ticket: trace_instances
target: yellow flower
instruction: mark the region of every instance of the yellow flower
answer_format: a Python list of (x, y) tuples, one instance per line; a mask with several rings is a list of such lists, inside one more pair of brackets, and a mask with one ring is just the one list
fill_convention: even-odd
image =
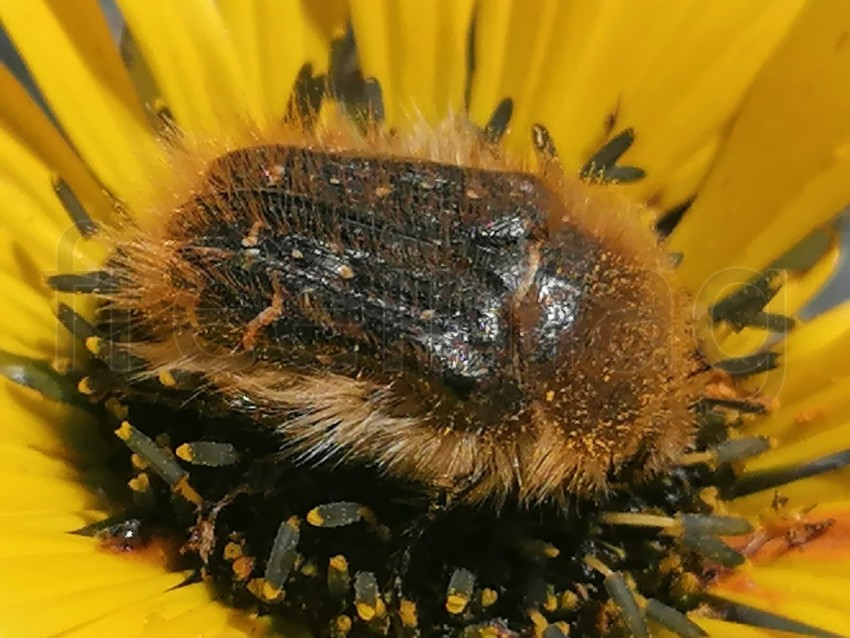
[[(331, 45), (350, 21), (363, 74), (377, 81), (386, 125), (403, 131), (413, 114), (435, 125), (452, 112), (464, 112), (482, 128), (508, 97), (512, 108), (504, 144), (517, 154), (529, 153), (532, 126), (544, 124), (566, 172), (577, 172), (617, 134), (631, 128), (635, 138), (616, 159), (621, 167), (639, 167), (646, 175), (618, 186), (630, 197), (663, 212), (658, 227), (670, 231), (666, 249), (684, 256), (678, 273), (693, 296), (697, 316), (715, 318), (698, 336), (711, 361), (763, 356), (767, 344), (782, 354), (777, 366), (733, 384), (719, 374), (706, 391), (739, 410), (723, 412), (742, 458), (741, 446), (769, 440), (771, 449), (734, 464), (737, 477), (699, 495), (714, 514), (749, 520), (755, 531), (724, 539), (744, 563), (707, 574), (682, 564), (675, 553), (659, 569), (682, 600), (706, 594), (687, 616), (713, 636), (850, 635), (847, 589), (850, 584), (850, 304), (795, 325), (780, 342), (776, 327), (799, 313), (833, 274), (840, 259), (834, 240), (804, 265), (760, 282), (776, 296), (744, 317), (716, 304), (772, 268), (783, 255), (830, 222), (850, 198), (850, 5), (842, 0), (689, 1), (661, 0), (641, 2), (466, 0), (247, 1), (243, 0), (117, 1), (129, 31), (118, 48), (95, 0), (1, 0), (0, 18), (39, 92), (34, 99), (9, 69), (0, 70), (1, 286), (5, 293), (0, 361), (3, 422), (0, 447), (1, 634), (11, 636), (237, 636), (295, 632), (214, 599), (211, 588), (172, 564), (167, 539), (136, 552), (112, 553), (103, 540), (72, 533), (118, 511), (109, 477), (102, 474), (116, 450), (80, 397), (66, 387), (55, 369), (82, 360), (54, 316), (57, 298), (88, 317), (92, 300), (47, 290), (43, 275), (97, 270), (109, 251), (87, 223), (114, 220), (118, 210), (141, 219), (167, 195), (175, 135), (187, 145), (227, 147), (282, 117), (305, 63), (314, 77), (327, 72)], [(609, 523), (674, 528), (681, 521), (611, 513)], [(690, 452), (683, 463), (712, 462), (712, 452)], [(631, 563), (625, 588), (634, 593), (640, 577)], [(587, 569), (607, 573), (609, 566), (590, 556)], [(739, 401), (743, 388), (760, 397), (759, 405)], [(529, 622), (546, 624), (536, 609)]]

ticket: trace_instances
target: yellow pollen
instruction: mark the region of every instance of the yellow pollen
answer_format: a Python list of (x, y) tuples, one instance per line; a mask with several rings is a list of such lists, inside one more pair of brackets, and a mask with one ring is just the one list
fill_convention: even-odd
[(129, 412), (128, 408), (121, 403), (116, 397), (111, 397), (106, 400), (104, 404), (107, 410), (114, 416), (121, 421), (125, 420)]
[(242, 556), (233, 561), (232, 568), (234, 575), (237, 580), (243, 581), (249, 577), (254, 566), (254, 560), (251, 558), (246, 556)]
[(78, 383), (77, 388), (80, 393), (86, 395), (92, 395), (94, 391), (91, 385), (91, 379), (87, 376), (81, 379)]
[(498, 591), (488, 588), (484, 588), (481, 593), (481, 603), (482, 607), (487, 607), (491, 606), (497, 602), (498, 598)]
[(238, 543), (232, 542), (228, 542), (225, 546), (223, 552), (223, 557), (227, 560), (235, 560), (243, 555), (242, 547)]
[(382, 617), (386, 611), (386, 609), (382, 599), (379, 598), (374, 606), (368, 604), (364, 602), (357, 602), (355, 606), (359, 617), (365, 621), (369, 621), (376, 617)]
[[(348, 569), (348, 565), (347, 561), (345, 557), (341, 555), (336, 555), (329, 560), (329, 565), (331, 569), (338, 571), (345, 571)], [(308, 519), (309, 521), (309, 514)]]
[(102, 341), (99, 337), (95, 336), (91, 336), (85, 339), (85, 346), (88, 351), (92, 354), (97, 355), (101, 349)]
[(533, 624), (535, 628), (535, 635), (540, 635), (544, 629), (548, 626), (548, 622), (543, 614), (537, 610), (530, 610), (528, 613), (529, 618)]
[(124, 420), (119, 427), (114, 432), (118, 437), (124, 441), (128, 441), (132, 435), (132, 427), (128, 421)]
[(158, 375), (158, 379), (161, 384), (166, 387), (175, 387), (177, 384), (172, 372), (168, 370), (162, 370)]
[(445, 608), (451, 614), (456, 615), (462, 613), (466, 607), (469, 601), (468, 597), (458, 594), (451, 594), (446, 597)]
[(342, 635), (348, 634), (351, 630), (353, 624), (351, 618), (345, 615), (341, 615), (336, 618), (336, 622), (335, 622), (337, 631)]
[(314, 508), (307, 513), (306, 518), (307, 522), (311, 525), (318, 527), (322, 527), (325, 523), (325, 519), (321, 515), (318, 510), (318, 508)]
[(173, 487), (173, 490), (178, 493), (189, 502), (199, 506), (203, 504), (203, 499), (194, 489), (189, 483), (188, 476), (182, 476)]
[(181, 459), (188, 462), (193, 462), (194, 457), (190, 444), (184, 443), (175, 449), (175, 454)]
[(415, 603), (407, 599), (402, 599), (399, 605), (399, 616), (402, 622), (405, 627), (413, 628), (417, 626), (418, 622), (417, 609)]
[(130, 489), (137, 493), (143, 493), (148, 491), (150, 487), (150, 481), (148, 475), (145, 473), (139, 473), (138, 475), (128, 481), (128, 485)]

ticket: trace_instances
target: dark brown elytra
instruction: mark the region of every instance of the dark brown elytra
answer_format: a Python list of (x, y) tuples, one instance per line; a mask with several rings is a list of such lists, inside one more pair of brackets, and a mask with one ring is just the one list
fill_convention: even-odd
[[(553, 347), (552, 332), (572, 329), (581, 292), (582, 265), (596, 256), (592, 240), (575, 233), (565, 239), (571, 244), (571, 270), (576, 276), (561, 297), (549, 303), (548, 315), (561, 315), (530, 333), (513, 309), (528, 285), (539, 285), (530, 253), (547, 237), (546, 212), (552, 205), (551, 196), (533, 176), (476, 170), (430, 162), (326, 154), (281, 147), (261, 147), (238, 151), (217, 162), (208, 175), (209, 189), (188, 205), (210, 212), (198, 228), (196, 215), (175, 218), (174, 238), (187, 240), (180, 255), (199, 270), (215, 273), (203, 282), (206, 307), (199, 309), (201, 327), (211, 340), (232, 347), (240, 335), (227, 334), (231, 326), (249, 325), (249, 345), (243, 332), (240, 340), (260, 357), (315, 374), (362, 375), (411, 398), (393, 411), (435, 419), (454, 427), (495, 425), (519, 409), (525, 389), (529, 356)], [(281, 309), (258, 326), (254, 323), (273, 303), (279, 295)], [(245, 293), (241, 304), (230, 303), (237, 290)]]

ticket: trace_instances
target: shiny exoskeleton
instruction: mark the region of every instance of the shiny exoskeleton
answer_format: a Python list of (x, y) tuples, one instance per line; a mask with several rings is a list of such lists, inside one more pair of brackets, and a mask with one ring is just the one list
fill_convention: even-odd
[[(402, 161), (352, 155), (324, 155), (302, 150), (266, 147), (245, 150), (227, 157), (212, 173), (212, 185), (221, 178), (222, 188), (200, 195), (193, 204), (210, 212), (203, 234), (181, 249), (181, 256), (211, 276), (204, 282), (207, 307), (199, 310), (204, 333), (226, 343), (233, 326), (244, 326), (266, 309), (278, 283), (283, 305), (258, 342), (258, 355), (317, 375), (327, 371), (375, 380), (453, 406), (463, 402), (464, 419), (452, 418), (453, 409), (440, 410), (453, 426), (465, 424), (472, 409), (481, 424), (496, 424), (522, 407), (529, 365), (551, 362), (578, 319), (588, 275), (599, 253), (595, 241), (571, 227), (562, 232), (555, 245), (545, 245), (547, 212), (554, 202), (548, 190), (533, 175), (479, 170), (413, 160)], [(245, 221), (236, 229), (231, 217)]]

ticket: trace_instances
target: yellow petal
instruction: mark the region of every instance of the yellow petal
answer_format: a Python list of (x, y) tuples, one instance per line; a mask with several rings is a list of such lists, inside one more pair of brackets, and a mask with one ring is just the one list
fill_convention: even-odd
[(784, 443), (792, 442), (833, 428), (846, 421), (850, 412), (850, 379), (842, 378), (834, 383), (805, 394), (797, 401), (781, 404), (767, 417), (752, 422), (747, 429), (748, 433), (763, 435), (776, 438)]
[(0, 127), (6, 135), (16, 137), (21, 145), (26, 147), (69, 185), (90, 216), (95, 219), (105, 220), (111, 216), (112, 206), (91, 174), (65, 140), (30, 97), (6, 66), (0, 68), (0, 94), (4, 95), (0, 103)]
[(72, 3), (35, 0), (24, 2), (1, 0), (0, 17), (49, 105), (76, 148), (101, 181), (121, 199), (136, 204), (149, 185), (146, 179), (161, 161), (161, 153), (148, 128), (145, 116), (112, 40), (96, 0), (82, 0)]
[[(679, 203), (663, 191), (673, 175), (684, 169), (690, 187), (695, 186), (704, 174), (722, 132), (753, 77), (793, 22), (802, 3), (798, 0), (766, 3), (714, 2), (670, 2), (610, 3), (587, 0), (566, 3), (555, 0), (540, 3), (530, 12), (524, 2), (483, 1), (477, 18), (475, 68), (470, 109), (473, 119), (483, 125), (501, 99), (511, 97), (515, 103), (510, 139), (515, 147), (529, 146), (531, 124), (542, 121), (550, 130), (565, 168), (578, 170), (613, 132), (634, 127), (637, 141), (622, 161), (645, 168), (648, 178), (631, 188), (636, 196), (650, 197), (660, 206)], [(673, 195), (678, 199), (690, 194), (679, 190)]]
[(0, 227), (0, 285), (8, 298), (0, 323), (0, 349), (24, 356), (50, 360), (56, 355), (56, 322), (52, 310), (47, 291), (40, 279), (34, 282), (27, 275), (41, 274), (17, 243), (12, 240), (7, 230)]
[(0, 512), (0, 525), (41, 532), (49, 532), (55, 535), (66, 535), (69, 530), (77, 530), (102, 520), (107, 516), (104, 512), (97, 510), (82, 510), (77, 512), (60, 512), (28, 511), (24, 513), (18, 512)]
[(68, 216), (54, 189), (55, 173), (33, 151), (14, 136), (0, 136), (0, 164), (5, 167), (0, 183), (0, 196), (6, 207), (0, 219), (0, 246), (5, 247), (0, 262), (0, 281), (7, 282), (7, 309), (0, 324), (0, 348), (31, 356), (38, 355), (49, 359), (56, 356), (55, 346), (57, 333), (50, 303), (51, 298), (44, 283), (44, 277), (59, 272), (85, 271), (97, 268), (105, 253), (105, 247), (96, 241), (83, 238)]
[(245, 83), (267, 121), (277, 121), (284, 115), (297, 74), (303, 65), (309, 63), (315, 76), (325, 73), (328, 65), (331, 37), (340, 33), (345, 25), (347, 6), (339, 0), (314, 4), (303, 0), (260, 0), (249, 2), (241, 0), (224, 0), (218, 3), (245, 76)]
[(75, 481), (79, 479), (78, 470), (65, 461), (19, 442), (12, 442), (0, 441), (0, 456), (3, 460), (3, 466), (7, 471), (18, 472), (22, 475), (35, 474)]
[(703, 628), (711, 638), (791, 638), (800, 636), (795, 633), (791, 633), (767, 629), (734, 623), (692, 615), (691, 619)]
[(27, 239), (21, 245), (46, 272), (83, 270), (95, 268), (103, 255), (103, 248), (94, 242), (84, 240), (69, 218), (53, 188), (54, 173), (29, 149), (12, 136), (1, 136), (0, 141), (0, 163), (4, 168), (3, 177), (0, 181), (0, 194), (6, 208), (0, 222), (14, 237)]
[[(0, 441), (9, 445), (25, 446), (57, 458), (81, 461), (104, 453), (103, 447), (97, 444), (95, 422), (90, 415), (63, 404), (48, 401), (35, 390), (17, 385), (5, 377), (0, 377), (0, 411), (6, 418), (5, 425), (0, 431)], [(30, 503), (29, 509), (48, 511), (49, 507), (39, 507), (39, 503)], [(5, 484), (3, 489), (13, 489), (14, 479), (11, 483)], [(51, 498), (41, 505), (56, 505)], [(8, 495), (10, 499), (18, 500), (14, 495)], [(72, 480), (73, 484), (77, 487), (78, 480)]]
[[(840, 242), (833, 240), (828, 249), (808, 270), (799, 273), (791, 272), (779, 292), (764, 308), (765, 312), (781, 314), (793, 318), (817, 295), (836, 272), (841, 262)], [(768, 331), (756, 328), (746, 328), (738, 332), (722, 336), (716, 333), (719, 342), (716, 349), (711, 349), (716, 359), (737, 357), (752, 353), (766, 346), (775, 335)]]
[(352, 23), (365, 76), (377, 78), (381, 88), (386, 121), (392, 126), (421, 117), (434, 124), (451, 112), (458, 112), (464, 107), (464, 92), (467, 73), (467, 46), (469, 22), (474, 4), (472, 0), (351, 0)]
[(789, 467), (803, 464), (822, 457), (850, 448), (850, 413), (837, 420), (840, 422), (829, 428), (818, 428), (816, 432), (808, 436), (801, 437), (794, 440), (784, 440), (774, 449), (768, 451), (756, 457), (747, 463), (746, 472), (752, 472), (780, 467)]
[[(630, 153), (622, 161), (646, 168), (647, 178), (632, 187), (636, 195), (648, 196), (664, 190), (670, 175), (706, 147), (713, 150), (757, 74), (776, 49), (796, 20), (806, 2), (795, 0), (775, 2), (739, 2), (727, 0), (713, 3), (695, 2), (692, 6), (699, 10), (699, 18), (680, 26), (673, 41), (665, 43), (671, 59), (656, 60), (644, 76), (628, 76), (619, 111), (623, 124), (634, 127), (639, 137)], [(662, 2), (662, 11), (670, 11), (670, 2)], [(702, 174), (709, 167), (703, 153)]]
[(846, 595), (842, 596), (850, 585), (850, 579), (846, 577), (823, 578), (819, 581), (817, 575), (809, 570), (794, 570), (790, 573), (768, 567), (739, 568), (733, 576), (720, 584), (708, 588), (708, 592), (726, 599), (769, 612), (779, 614), (789, 619), (843, 636), (850, 633), (850, 615), (846, 607)]
[[(211, 592), (207, 586), (198, 583), (167, 591), (108, 613), (63, 635), (66, 638), (100, 638), (104, 636), (120, 635), (128, 637), (157, 635), (161, 633), (167, 636), (216, 636), (222, 631), (231, 630), (234, 637), (267, 635), (268, 622), (264, 620), (252, 620), (243, 612), (234, 610), (211, 600)], [(219, 621), (211, 632), (203, 633), (203, 629), (209, 626), (205, 621), (205, 609)], [(192, 624), (179, 620), (200, 610), (195, 618), (201, 622)]]
[[(0, 610), (7, 611), (16, 607), (41, 601), (46, 602), (73, 594), (112, 586), (116, 588), (132, 587), (135, 581), (165, 576), (161, 569), (119, 555), (102, 553), (96, 549), (97, 541), (90, 539), (82, 539), (88, 541), (88, 551), (83, 552), (45, 553), (37, 555), (3, 556), (4, 568), (16, 575), (16, 579), (4, 579), (8, 582), (0, 584), (2, 591)], [(180, 574), (172, 574), (170, 580), (176, 584), (180, 579)], [(8, 540), (0, 534), (3, 544)], [(14, 541), (18, 539), (12, 538), (7, 541)]]
[(779, 397), (780, 402), (786, 404), (799, 401), (805, 396), (827, 387), (850, 375), (850, 307), (850, 303), (845, 303), (828, 311), (793, 330), (782, 345), (783, 354), (781, 364), (778, 368), (747, 382), (751, 387), (759, 389), (768, 396)]
[(220, 604), (208, 602), (159, 623), (150, 623), (146, 629), (145, 634), (146, 638), (171, 638), (175, 636), (182, 636), (195, 635), (212, 637), (221, 635), (222, 631), (230, 625), (235, 631), (234, 635), (240, 636), (263, 635), (267, 634), (269, 628), (267, 622), (262, 620), (251, 621), (245, 612), (241, 612)]
[[(171, 587), (178, 585), (184, 577), (180, 574), (169, 574), (158, 570), (156, 574), (139, 573), (137, 578), (117, 587), (112, 585), (89, 589), (75, 593), (67, 593), (50, 600), (37, 600), (16, 606), (13, 611), (7, 610), (4, 614), (4, 629), (9, 635), (17, 638), (42, 637), (52, 636), (75, 628), (109, 613), (128, 607), (138, 602), (151, 599)], [(50, 575), (55, 579), (62, 576), (54, 572)], [(50, 577), (46, 577), (46, 582), (50, 581)], [(45, 613), (45, 609), (49, 609), (49, 613)]]
[(204, 585), (195, 584), (162, 593), (106, 614), (71, 631), (66, 636), (77, 638), (100, 638), (104, 636), (120, 635), (130, 637), (143, 635), (147, 626), (173, 617), (201, 605), (210, 604), (210, 593)]
[[(810, 601), (839, 610), (845, 610), (847, 588), (850, 584), (850, 577), (846, 574), (828, 574), (821, 570), (813, 570), (814, 564), (803, 567), (780, 568), (774, 567), (759, 567), (746, 574), (756, 588), (782, 592), (790, 597)], [(815, 617), (810, 617), (808, 622), (818, 623)]]
[(746, 270), (761, 270), (819, 225), (833, 217), (850, 199), (850, 184), (846, 178), (850, 167), (850, 120), (846, 117), (850, 104), (850, 91), (846, 79), (850, 73), (850, 45), (845, 28), (850, 20), (850, 4), (839, 0), (826, 0), (810, 3), (790, 34), (756, 80), (745, 101), (729, 139), (699, 195), (670, 240), (671, 249), (686, 253), (681, 269), (686, 284), (710, 303), (724, 287), (744, 282)]
[(166, 103), (181, 129), (192, 138), (221, 137), (240, 132), (251, 123), (265, 125), (256, 93), (248, 92), (248, 84), (240, 69), (237, 56), (221, 15), (212, 0), (182, 0), (178, 2), (150, 2), (146, 0), (119, 0), (118, 3), (137, 46), (144, 56)]
[(24, 479), (17, 472), (0, 472), (0, 511), (25, 511), (29, 509), (41, 511), (52, 508), (56, 511), (71, 512), (96, 507), (97, 501), (89, 489), (77, 480), (36, 476), (31, 476)]
[(797, 509), (804, 509), (808, 507), (817, 506), (847, 499), (847, 486), (850, 481), (850, 467), (781, 485), (777, 488), (756, 493), (733, 500), (729, 505), (731, 509), (750, 517), (756, 517), (771, 510), (777, 493), (788, 499), (790, 507)]
[[(683, 160), (679, 165), (671, 168), (660, 187), (652, 187), (662, 178), (658, 176), (646, 182), (641, 181), (631, 185), (625, 185), (627, 193), (631, 192), (633, 197), (644, 197), (649, 205), (659, 211), (664, 211), (674, 207), (682, 205), (692, 199), (704, 180), (721, 146), (721, 136), (716, 136), (691, 153), (688, 158)], [(639, 164), (639, 161), (627, 157), (620, 163)]]

